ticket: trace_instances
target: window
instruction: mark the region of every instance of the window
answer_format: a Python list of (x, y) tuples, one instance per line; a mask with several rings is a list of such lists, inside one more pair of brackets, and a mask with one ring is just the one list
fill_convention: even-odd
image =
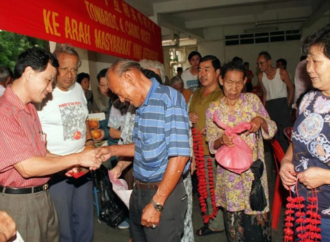
[(240, 35), (240, 42), (241, 46), (243, 44), (253, 44), (254, 42), (254, 34), (242, 34), (244, 35)]
[(300, 30), (288, 30), (286, 31), (277, 31), (267, 32), (246, 34), (236, 35), (231, 35), (225, 36), (225, 44), (226, 46), (237, 45), (252, 44), (257, 43), (280, 42), (295, 40), (300, 40), (301, 36), (301, 34)]

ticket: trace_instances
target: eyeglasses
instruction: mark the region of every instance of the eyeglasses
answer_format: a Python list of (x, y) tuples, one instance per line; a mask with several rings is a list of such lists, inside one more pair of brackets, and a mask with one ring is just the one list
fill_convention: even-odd
[(59, 67), (59, 71), (64, 74), (67, 74), (69, 72), (72, 74), (76, 75), (78, 71), (78, 68), (72, 68), (70, 69), (66, 67)]
[(237, 82), (229, 80), (230, 81), (225, 81), (225, 84), (226, 82), (228, 86), (233, 86), (234, 84), (238, 86), (243, 86), (244, 85), (244, 81), (237, 81)]
[(257, 62), (256, 65), (256, 66), (260, 66), (264, 65), (267, 61), (259, 61), (261, 62)]

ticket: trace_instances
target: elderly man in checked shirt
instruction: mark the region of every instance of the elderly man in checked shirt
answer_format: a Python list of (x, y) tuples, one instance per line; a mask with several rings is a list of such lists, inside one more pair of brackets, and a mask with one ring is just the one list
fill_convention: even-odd
[(110, 68), (107, 75), (110, 89), (123, 101), (128, 101), (132, 105), (137, 107), (133, 133), (133, 144), (117, 146), (102, 147), (97, 154), (104, 159), (113, 156), (134, 156), (133, 166), (135, 182), (133, 191), (130, 201), (130, 214), (131, 230), (134, 241), (145, 242), (160, 242), (164, 241), (179, 242), (183, 233), (183, 222), (187, 207), (187, 197), (182, 180), (188, 169), (189, 165), (188, 160), (190, 156), (189, 139), (189, 121), (184, 98), (180, 93), (170, 87), (159, 84), (155, 79), (147, 79), (142, 72), (139, 63), (127, 60), (117, 60)]

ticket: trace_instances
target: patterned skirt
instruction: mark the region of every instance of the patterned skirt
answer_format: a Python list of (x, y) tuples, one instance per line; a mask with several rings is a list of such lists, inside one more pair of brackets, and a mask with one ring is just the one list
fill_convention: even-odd
[(228, 242), (249, 242), (253, 241), (258, 242), (270, 242), (272, 233), (270, 223), (270, 216), (269, 212), (267, 213), (252, 215), (248, 215), (243, 212), (245, 211), (231, 212), (225, 210), (224, 213), (225, 227), (227, 239)]

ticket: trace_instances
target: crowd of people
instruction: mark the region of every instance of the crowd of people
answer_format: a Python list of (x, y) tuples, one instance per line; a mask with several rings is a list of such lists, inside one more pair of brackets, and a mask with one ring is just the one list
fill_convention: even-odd
[[(195, 237), (226, 232), (227, 241), (271, 241), (269, 192), (264, 149), (264, 140), (277, 139), (286, 155), (281, 164), (280, 175), (285, 188), (304, 197), (306, 204), (311, 190), (316, 193), (321, 221), (320, 228), (323, 241), (330, 241), (330, 231), (326, 229), (330, 224), (329, 136), (330, 86), (330, 25), (303, 39), (302, 48), (306, 58), (299, 63), (295, 77), (298, 94), (294, 97), (294, 86), (286, 69), (287, 61), (279, 58), (273, 68), (271, 55), (265, 51), (260, 52), (256, 59), (260, 72), (256, 75), (263, 94), (262, 99), (253, 93), (253, 72), (249, 70), (249, 64), (238, 57), (223, 65), (215, 55), (203, 55), (196, 51), (191, 52), (187, 58), (191, 66), (185, 70), (179, 67), (177, 76), (167, 81), (163, 65), (157, 61), (143, 60), (139, 62), (120, 59), (98, 73), (97, 77), (100, 93), (109, 99), (106, 119), (93, 126), (88, 122), (88, 114), (101, 112), (90, 88), (91, 75), (79, 71), (81, 61), (79, 55), (73, 47), (59, 43), (53, 53), (37, 47), (29, 48), (18, 56), (13, 74), (7, 67), (0, 67), (0, 192), (0, 242), (13, 240), (18, 232), (25, 241), (92, 242), (94, 236), (93, 195), (93, 172), (104, 164), (115, 179), (124, 177), (132, 191), (129, 205), (129, 215), (118, 227), (122, 229), (130, 228), (131, 241), (140, 242), (168, 241), (193, 242)], [(259, 178), (251, 167), (238, 173), (219, 163), (218, 151), (225, 147), (233, 148), (238, 144), (237, 138), (248, 147), (252, 166), (258, 163)], [(208, 218), (202, 227), (194, 231), (192, 222), (193, 194), (197, 190), (202, 197), (201, 208), (205, 206)], [(251, 188), (258, 178), (264, 197), (264, 206), (257, 208), (251, 204)], [(244, 123), (248, 128), (234, 136), (225, 127), (232, 128)], [(290, 110), (294, 98), (297, 113), (296, 122), (292, 123)], [(284, 134), (283, 129), (293, 126), (292, 143)], [(106, 146), (96, 148), (95, 141), (106, 141)], [(82, 177), (74, 178), (75, 173), (86, 172)], [(196, 147), (196, 138), (200, 137), (200, 147)], [(98, 136), (93, 138), (92, 131), (98, 131)]]

